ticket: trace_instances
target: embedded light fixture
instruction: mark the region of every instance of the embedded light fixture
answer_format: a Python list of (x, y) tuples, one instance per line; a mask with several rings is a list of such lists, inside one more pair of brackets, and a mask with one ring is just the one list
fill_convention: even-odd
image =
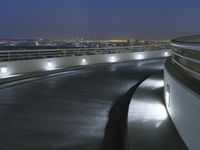
[(137, 54), (136, 59), (140, 60), (144, 58), (145, 57), (141, 54)]
[(47, 64), (47, 69), (50, 70), (54, 69), (54, 67), (52, 61), (48, 61)]
[(110, 58), (110, 62), (115, 62), (116, 60), (115, 56), (111, 56)]
[(86, 59), (84, 57), (82, 60), (82, 63), (86, 64), (84, 63), (86, 63)]
[(47, 62), (47, 66), (50, 68), (51, 68), (53, 64), (51, 63), (53, 62)]
[(3, 72), (3, 74), (7, 73), (8, 69), (8, 68), (4, 66), (5, 67), (1, 67), (0, 69), (2, 74)]
[(164, 52), (164, 56), (169, 56), (169, 53), (168, 52)]
[(170, 107), (170, 86), (168, 84), (166, 85), (165, 98), (166, 106), (169, 107)]

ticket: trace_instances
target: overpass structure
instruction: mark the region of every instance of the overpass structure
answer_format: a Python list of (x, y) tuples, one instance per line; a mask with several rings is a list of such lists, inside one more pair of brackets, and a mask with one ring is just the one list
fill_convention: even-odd
[[(37, 51), (33, 50), (11, 51), (1, 51), (0, 54), (0, 105), (0, 149), (5, 150), (17, 149), (24, 150), (29, 150), (41, 149), (48, 150), (55, 149), (62, 150), (67, 149), (76, 150), (92, 150), (101, 149), (105, 150), (130, 149), (146, 149), (145, 144), (150, 149), (188, 149), (195, 149), (199, 146), (197, 140), (198, 134), (197, 128), (199, 120), (192, 115), (198, 115), (198, 105), (189, 105), (190, 99), (195, 100), (191, 103), (198, 103), (199, 95), (197, 91), (199, 78), (198, 71), (195, 70), (196, 66), (184, 64), (184, 61), (190, 61), (198, 63), (198, 59), (191, 58), (182, 50), (178, 49), (173, 50), (171, 59), (171, 49), (163, 49), (162, 45), (147, 45), (149, 46), (110, 48), (67, 50), (43, 50)], [(189, 78), (189, 83), (196, 86), (186, 86)], [(161, 75), (164, 68), (164, 81)], [(178, 74), (180, 69), (183, 73)], [(192, 136), (188, 133), (194, 133)]]

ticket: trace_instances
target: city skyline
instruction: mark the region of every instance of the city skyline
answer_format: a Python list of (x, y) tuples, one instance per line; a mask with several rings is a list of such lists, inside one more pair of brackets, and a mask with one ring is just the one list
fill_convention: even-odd
[(200, 12), (199, 8), (200, 2), (196, 0), (186, 1), (188, 0), (170, 0), (166, 1), (162, 0), (156, 0), (152, 1), (144, 0), (112, 0), (108, 1), (104, 0), (99, 1), (95, 0), (56, 0), (45, 0), (41, 1), (37, 0), (2, 0), (0, 7), (0, 14), (1, 20), (0, 29), (0, 38), (41, 38), (60, 39), (76, 37), (82, 37), (90, 39), (148, 39), (152, 40), (156, 39), (169, 39), (188, 34), (195, 34), (200, 33), (199, 24), (200, 26), (200, 21), (197, 19)]

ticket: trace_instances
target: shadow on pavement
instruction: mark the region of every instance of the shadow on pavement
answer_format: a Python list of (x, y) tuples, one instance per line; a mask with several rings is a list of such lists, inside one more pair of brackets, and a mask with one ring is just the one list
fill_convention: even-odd
[(105, 131), (103, 143), (102, 150), (121, 150), (125, 148), (126, 144), (126, 137), (127, 121), (127, 117), (128, 109), (131, 98), (133, 94), (137, 88), (147, 77), (146, 77), (128, 90), (128, 92), (118, 100), (114, 104), (109, 114), (109, 120), (106, 126)]

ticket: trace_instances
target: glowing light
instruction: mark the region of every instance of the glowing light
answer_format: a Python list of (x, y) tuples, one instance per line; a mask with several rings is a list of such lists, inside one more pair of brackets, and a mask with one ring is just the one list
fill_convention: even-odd
[(86, 63), (86, 59), (84, 57), (82, 60), (83, 65), (84, 64)]
[(54, 69), (54, 66), (52, 61), (48, 61), (47, 64), (47, 70), (51, 70)]
[(39, 46), (39, 42), (37, 40), (35, 44), (37, 46)]
[(167, 107), (170, 107), (170, 87), (167, 83), (166, 87), (165, 96), (165, 100)]
[(111, 56), (110, 58), (110, 62), (115, 62), (116, 60), (115, 56)]
[(168, 52), (164, 52), (164, 56), (169, 56), (169, 53)]
[(0, 71), (1, 69), (1, 73), (5, 74), (5, 72), (6, 74), (8, 70), (7, 67), (1, 67)]
[(52, 62), (48, 62), (47, 65), (50, 69), (53, 65)]
[(170, 96), (169, 92), (166, 92), (165, 96), (166, 102), (166, 104), (169, 108), (170, 104), (170, 100), (169, 102)]
[(140, 60), (144, 58), (145, 57), (141, 54), (137, 54), (136, 59)]
[(111, 60), (114, 60), (116, 58), (113, 56), (111, 56)]

